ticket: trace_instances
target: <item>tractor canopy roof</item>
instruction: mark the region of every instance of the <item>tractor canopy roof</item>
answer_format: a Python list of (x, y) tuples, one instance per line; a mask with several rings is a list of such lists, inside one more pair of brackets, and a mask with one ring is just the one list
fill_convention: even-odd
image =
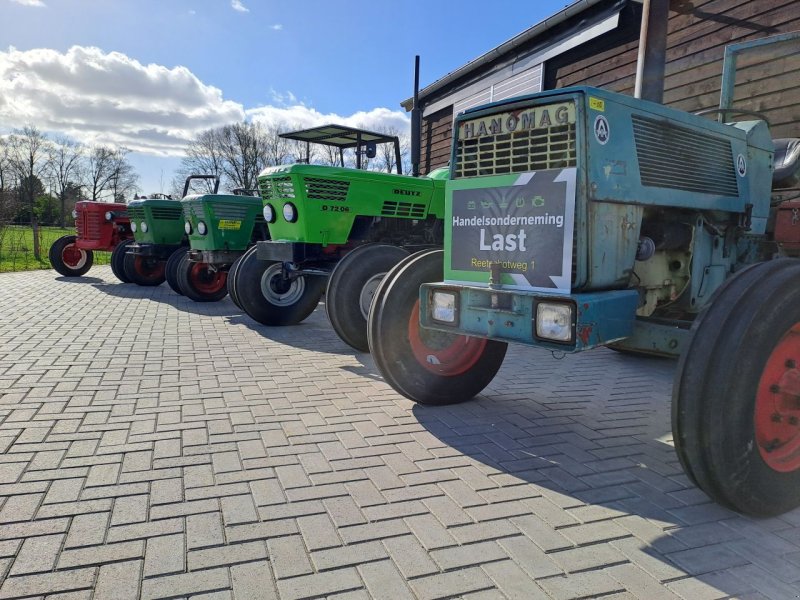
[(321, 144), (344, 149), (357, 147), (369, 143), (394, 143), (397, 137), (367, 130), (340, 125), (331, 124), (302, 130), (279, 134), (283, 138)]

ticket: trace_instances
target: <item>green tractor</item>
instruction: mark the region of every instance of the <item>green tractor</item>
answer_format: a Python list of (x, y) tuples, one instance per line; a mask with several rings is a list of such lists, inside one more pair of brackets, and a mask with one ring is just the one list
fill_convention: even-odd
[[(444, 190), (447, 169), (438, 170), (425, 177), (402, 176), (398, 138), (377, 133), (335, 125), (331, 125), (285, 134), (281, 137), (304, 142), (322, 144), (342, 154), (345, 148), (356, 148), (357, 168), (298, 164), (266, 168), (259, 177), (264, 219), (268, 224), (271, 240), (261, 241), (242, 258), (229, 278), (229, 289), (232, 299), (251, 317), (262, 324), (276, 326), (298, 324), (312, 313), (324, 292), (326, 312), (334, 329), (344, 342), (361, 351), (367, 351), (366, 321), (373, 293), (384, 274), (412, 251), (441, 246), (443, 240)], [(361, 156), (374, 157), (378, 144), (394, 144), (398, 175), (361, 169)]]
[(128, 212), (131, 228), (134, 234), (134, 241), (119, 245), (112, 254), (111, 264), (114, 271), (120, 270), (130, 282), (143, 286), (157, 286), (165, 281), (167, 264), (179, 251), (187, 246), (183, 217), (180, 202), (164, 194), (152, 194), (151, 196), (135, 199), (128, 204)]
[(232, 267), (256, 241), (269, 239), (269, 233), (262, 215), (262, 202), (256, 190), (235, 189), (232, 194), (217, 194), (220, 179), (216, 178), (213, 193), (187, 196), (189, 179), (182, 202), (184, 221), (184, 230), (188, 237), (190, 248), (187, 252), (179, 254), (173, 269), (167, 268), (170, 280), (175, 280), (176, 291), (195, 301), (201, 302), (218, 301), (228, 294), (227, 282)]
[(662, 104), (588, 87), (557, 89), (474, 108), (456, 118), (447, 193), (444, 250), (428, 250), (407, 257), (387, 274), (376, 291), (369, 318), (369, 346), (378, 369), (389, 384), (406, 397), (423, 404), (454, 404), (476, 396), (490, 383), (502, 365), (508, 342), (520, 343), (570, 353), (612, 344), (625, 351), (679, 356), (672, 401), (674, 445), (686, 474), (715, 501), (742, 513), (763, 516), (779, 514), (800, 505), (800, 204), (796, 190), (800, 185), (800, 139), (772, 139), (764, 116), (733, 107), (736, 60), (749, 50), (775, 44), (780, 57), (800, 54), (800, 32), (727, 47), (717, 120), (666, 107)]

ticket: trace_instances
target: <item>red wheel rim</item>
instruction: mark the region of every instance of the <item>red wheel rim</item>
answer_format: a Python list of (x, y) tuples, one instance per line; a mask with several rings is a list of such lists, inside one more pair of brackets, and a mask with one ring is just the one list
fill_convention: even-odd
[(61, 255), (62, 260), (65, 265), (73, 269), (78, 269), (85, 265), (87, 259), (85, 251), (79, 248), (78, 249), (74, 243), (66, 245), (63, 249)]
[(791, 328), (781, 339), (768, 358), (758, 386), (755, 407), (755, 427), (756, 441), (762, 459), (773, 470), (784, 473), (794, 471), (800, 468), (800, 367), (800, 322)]
[(134, 261), (134, 267), (137, 274), (146, 279), (158, 279), (164, 276), (165, 262), (157, 259), (139, 256), (137, 255)]
[(189, 278), (193, 286), (199, 293), (206, 294), (213, 294), (225, 288), (227, 280), (227, 272), (218, 270), (214, 271), (210, 269), (207, 263), (192, 263), (189, 273)]
[(409, 340), (414, 357), (427, 370), (438, 375), (449, 377), (460, 375), (474, 366), (482, 356), (487, 343), (486, 339), (472, 337), (425, 330), (419, 327), (419, 300), (417, 300), (410, 315), (408, 331)]

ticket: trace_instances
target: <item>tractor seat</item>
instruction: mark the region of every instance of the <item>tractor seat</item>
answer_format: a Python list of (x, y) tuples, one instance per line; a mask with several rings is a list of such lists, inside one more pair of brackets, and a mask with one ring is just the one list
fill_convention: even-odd
[(800, 138), (783, 138), (773, 140), (775, 149), (774, 158), (774, 170), (772, 180), (772, 189), (790, 189), (800, 185)]

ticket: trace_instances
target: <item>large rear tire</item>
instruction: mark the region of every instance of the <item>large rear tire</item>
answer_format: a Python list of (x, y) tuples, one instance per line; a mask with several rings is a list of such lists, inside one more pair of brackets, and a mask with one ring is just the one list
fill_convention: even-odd
[(213, 269), (206, 263), (189, 261), (188, 254), (184, 253), (177, 268), (177, 274), (179, 285), (186, 297), (197, 302), (215, 302), (220, 300), (228, 294), (227, 287), (227, 272)]
[(672, 415), (673, 438), (678, 456), (688, 476), (715, 501), (734, 510), (753, 516), (775, 516), (800, 505), (800, 342), (800, 260), (780, 259), (753, 266), (734, 278), (719, 291), (714, 301), (694, 322), (691, 341), (679, 361), (673, 386)]
[(291, 280), (284, 278), (282, 274), (282, 266), (280, 262), (258, 260), (257, 254), (248, 252), (239, 265), (236, 273), (235, 292), (242, 309), (252, 318), (258, 322), (270, 326), (285, 326), (300, 323), (314, 311), (324, 290), (325, 280), (322, 276), (300, 276)]
[(397, 246), (382, 244), (368, 244), (351, 251), (336, 265), (328, 281), (325, 302), (326, 313), (335, 331), (344, 342), (361, 352), (368, 352), (367, 323), (370, 305), (379, 284), (388, 271), (409, 255), (406, 250)]
[(128, 246), (135, 241), (132, 239), (122, 240), (113, 250), (110, 261), (110, 265), (113, 273), (122, 283), (130, 283), (130, 280), (125, 273), (124, 268), (124, 262)]
[(77, 236), (73, 235), (67, 235), (59, 238), (52, 244), (49, 250), (48, 255), (52, 267), (61, 275), (67, 277), (78, 277), (82, 276), (92, 267), (93, 261), (93, 252), (90, 250), (84, 250), (76, 247)]
[(165, 270), (165, 279), (171, 289), (176, 293), (180, 295), (184, 295), (184, 291), (182, 290), (178, 275), (178, 270), (183, 258), (187, 256), (187, 250), (185, 247), (181, 247), (173, 252), (166, 261)]
[(129, 253), (125, 255), (124, 263), (124, 272), (131, 282), (141, 286), (155, 286), (159, 285), (165, 281), (165, 269), (166, 261), (150, 256), (144, 256), (140, 254), (131, 254)]
[(443, 250), (427, 250), (409, 256), (393, 268), (384, 278), (378, 287), (369, 313), (368, 328), (369, 347), (376, 365), (386, 381), (398, 392), (418, 403), (440, 405), (465, 401), (480, 393), (491, 381), (501, 367), (507, 348), (507, 343), (460, 335), (427, 330), (419, 326), (419, 288), (422, 283), (441, 281), (443, 274)]

